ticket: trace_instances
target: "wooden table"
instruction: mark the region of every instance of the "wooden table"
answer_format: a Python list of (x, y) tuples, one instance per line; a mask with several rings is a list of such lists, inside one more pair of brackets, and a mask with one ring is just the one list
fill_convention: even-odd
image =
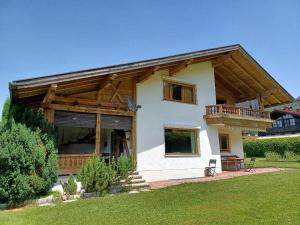
[(229, 171), (230, 166), (233, 166), (236, 171), (242, 168), (242, 164), (244, 164), (244, 158), (242, 158), (234, 156), (222, 156), (221, 159), (222, 164), (222, 168), (223, 170), (225, 166), (227, 171), (228, 169)]

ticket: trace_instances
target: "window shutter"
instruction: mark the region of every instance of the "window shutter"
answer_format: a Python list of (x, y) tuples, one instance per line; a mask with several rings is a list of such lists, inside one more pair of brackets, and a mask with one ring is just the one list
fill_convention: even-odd
[(171, 98), (171, 85), (168, 83), (164, 82), (164, 99), (170, 100)]
[(193, 98), (193, 88), (191, 87), (184, 87), (184, 102), (191, 103), (195, 102), (194, 101)]

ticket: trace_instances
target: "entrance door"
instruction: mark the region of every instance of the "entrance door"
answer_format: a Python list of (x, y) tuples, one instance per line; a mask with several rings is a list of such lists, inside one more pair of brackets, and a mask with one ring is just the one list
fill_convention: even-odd
[(132, 119), (131, 117), (125, 116), (101, 115), (101, 149), (103, 158), (108, 162), (111, 162), (112, 158), (118, 158), (122, 154), (126, 155), (130, 155), (132, 151), (131, 146)]

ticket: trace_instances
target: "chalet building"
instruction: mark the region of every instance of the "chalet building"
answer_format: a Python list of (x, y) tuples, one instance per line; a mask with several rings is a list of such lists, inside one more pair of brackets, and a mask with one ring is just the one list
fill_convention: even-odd
[(281, 135), (300, 134), (300, 108), (298, 109), (293, 110), (293, 109), (289, 107), (285, 107), (282, 109), (275, 109), (271, 112), (270, 117), (275, 121), (272, 123), (272, 127), (266, 129), (266, 132), (261, 132), (260, 131), (259, 136), (264, 136)]
[[(217, 172), (222, 172), (221, 155), (235, 155), (243, 157), (243, 149), (241, 131), (246, 130), (263, 131), (272, 126), (273, 121), (264, 108), (293, 101), (293, 97), (279, 84), (239, 45), (228, 46), (124, 64), (14, 81), (10, 83), (11, 98), (15, 102), (27, 104), (35, 108), (41, 108), (46, 118), (58, 128), (59, 147), (58, 152), (60, 174), (76, 173), (91, 155), (95, 153), (109, 162), (113, 156), (117, 157), (121, 154), (132, 154), (137, 166), (137, 170), (147, 181), (199, 177), (204, 176), (204, 170), (210, 159), (217, 159)], [(255, 102), (256, 107), (249, 106), (249, 101)]]

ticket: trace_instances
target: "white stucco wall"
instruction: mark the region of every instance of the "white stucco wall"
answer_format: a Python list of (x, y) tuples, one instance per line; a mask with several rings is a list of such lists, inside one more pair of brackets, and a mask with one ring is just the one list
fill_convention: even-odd
[(220, 128), (219, 133), (229, 134), (230, 152), (221, 152), (221, 155), (236, 155), (242, 158), (244, 158), (243, 146), (242, 135), (241, 130), (237, 129), (221, 129)]
[[(219, 144), (218, 139), (218, 129), (207, 125), (203, 117), (205, 113), (205, 105), (216, 104), (214, 72), (210, 62), (203, 62), (205, 63), (193, 64), (188, 67), (175, 76), (175, 79), (180, 79), (187, 82), (195, 84), (197, 88), (197, 105), (165, 101), (163, 99), (163, 81), (162, 77), (168, 75), (168, 71), (160, 71), (150, 77), (150, 79), (142, 83), (137, 85), (137, 103), (143, 107), (137, 111), (137, 169), (147, 181), (171, 179), (190, 178), (204, 176), (204, 168), (208, 165), (209, 159), (213, 158), (217, 159), (219, 173), (221, 169)], [(164, 135), (164, 126), (196, 128), (199, 129), (200, 156), (183, 156), (177, 157), (165, 156)]]

